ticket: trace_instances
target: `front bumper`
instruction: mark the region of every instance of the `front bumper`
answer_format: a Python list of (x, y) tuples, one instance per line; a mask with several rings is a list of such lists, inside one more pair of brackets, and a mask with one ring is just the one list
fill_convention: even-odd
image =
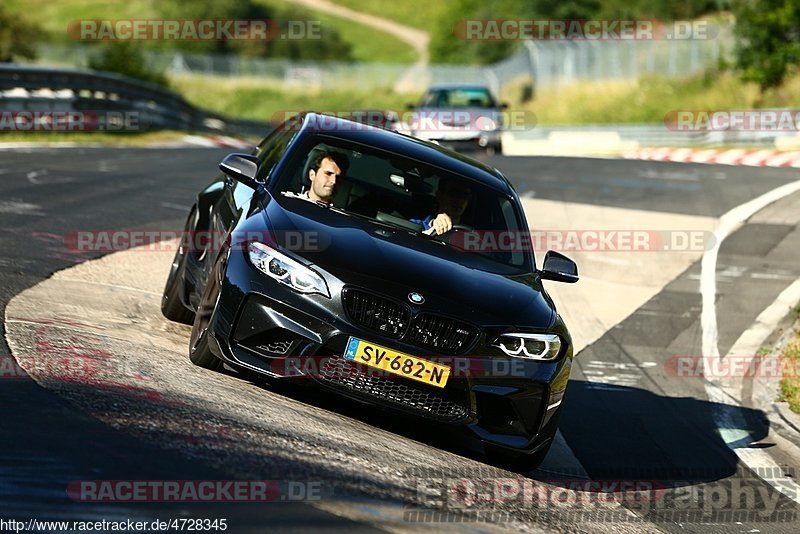
[(418, 131), (410, 130), (410, 135), (414, 137), (428, 141), (433, 141), (445, 146), (461, 149), (475, 149), (491, 147), (496, 148), (501, 145), (502, 130), (492, 130), (488, 131), (480, 130), (458, 131), (460, 130), (448, 131), (446, 130), (434, 132)]
[[(545, 445), (548, 438), (541, 431), (559, 409), (569, 375), (572, 357), (571, 344), (565, 343), (562, 356), (554, 362), (534, 362), (490, 354), (484, 333), (465, 354), (443, 356), (352, 323), (342, 305), (340, 292), (331, 286), (332, 299), (317, 295), (302, 295), (254, 270), (241, 254), (232, 253), (224, 279), (221, 297), (211, 324), (212, 350), (229, 365), (250, 370), (273, 378), (305, 380), (353, 399), (397, 412), (464, 429), (479, 449), (487, 444), (529, 453)], [(347, 341), (351, 336), (450, 366), (452, 375), (443, 389), (393, 375), (372, 376), (343, 358)]]

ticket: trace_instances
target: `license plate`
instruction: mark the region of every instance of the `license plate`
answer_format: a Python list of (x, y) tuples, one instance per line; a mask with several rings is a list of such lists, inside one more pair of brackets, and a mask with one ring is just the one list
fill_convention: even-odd
[(442, 388), (446, 385), (450, 372), (450, 367), (422, 359), (352, 337), (350, 337), (347, 346), (344, 357), (348, 360), (386, 371), (386, 372)]

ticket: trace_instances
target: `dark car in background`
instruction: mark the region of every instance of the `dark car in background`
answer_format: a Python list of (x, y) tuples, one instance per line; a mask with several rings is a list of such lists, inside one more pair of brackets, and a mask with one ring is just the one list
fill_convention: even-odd
[[(210, 238), (178, 248), (161, 302), (166, 318), (193, 324), (189, 356), (196, 365), (217, 370), (223, 364), (278, 380), (301, 380), (336, 392), (353, 401), (374, 405), (400, 415), (419, 417), (463, 432), (469, 446), (531, 468), (543, 460), (556, 431), (573, 357), (571, 337), (543, 286), (543, 280), (577, 282), (577, 266), (565, 256), (549, 251), (540, 270), (530, 247), (468, 247), (487, 235), (524, 234), (529, 231), (518, 195), (500, 172), (450, 150), (394, 132), (309, 112), (276, 129), (250, 154), (231, 154), (219, 165), (222, 171), (196, 198), (186, 224), (187, 235), (222, 236), (216, 248)], [(436, 211), (436, 191), (445, 181), (461, 183), (469, 197), (459, 223), (442, 235), (428, 235), (416, 220)], [(316, 155), (333, 152), (345, 156), (349, 164), (345, 178), (339, 181), (331, 204), (307, 199), (309, 169)]]
[(437, 84), (429, 87), (418, 104), (409, 106), (413, 111), (402, 126), (403, 132), (418, 138), (439, 143), (455, 149), (467, 150), (484, 149), (490, 152), (502, 153), (502, 134), (504, 127), (504, 110), (508, 108), (507, 104), (499, 102), (487, 86), (473, 84)]

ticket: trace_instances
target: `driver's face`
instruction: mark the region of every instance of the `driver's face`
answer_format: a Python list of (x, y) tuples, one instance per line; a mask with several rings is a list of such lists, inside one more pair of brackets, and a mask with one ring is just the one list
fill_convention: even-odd
[(319, 168), (316, 172), (313, 169), (309, 170), (309, 179), (311, 183), (311, 188), (309, 192), (309, 196), (312, 200), (330, 203), (335, 192), (337, 186), (343, 177), (343, 173), (337, 164), (330, 158), (323, 159)]
[(451, 182), (446, 184), (439, 192), (439, 200), (441, 209), (446, 213), (452, 217), (460, 217), (465, 210), (469, 202), (471, 193), (469, 188)]

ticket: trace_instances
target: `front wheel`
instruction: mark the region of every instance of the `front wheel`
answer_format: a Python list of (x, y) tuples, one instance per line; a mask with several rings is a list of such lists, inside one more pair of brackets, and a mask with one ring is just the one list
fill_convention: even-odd
[[(162, 296), (161, 307), (162, 315), (169, 320), (189, 325), (193, 323), (194, 315), (183, 303), (181, 298), (184, 287), (182, 281), (186, 257), (186, 249), (184, 245), (184, 239), (182, 238), (172, 262), (170, 270)], [(190, 213), (186, 223), (184, 235), (186, 235), (192, 225), (193, 218), (195, 214), (194, 208)]]
[(213, 314), (218, 304), (221, 292), (221, 280), (223, 269), (224, 256), (221, 255), (210, 273), (194, 319), (190, 340), (189, 356), (192, 363), (209, 370), (219, 370), (223, 363), (216, 355), (211, 352), (209, 345), (209, 329)]

